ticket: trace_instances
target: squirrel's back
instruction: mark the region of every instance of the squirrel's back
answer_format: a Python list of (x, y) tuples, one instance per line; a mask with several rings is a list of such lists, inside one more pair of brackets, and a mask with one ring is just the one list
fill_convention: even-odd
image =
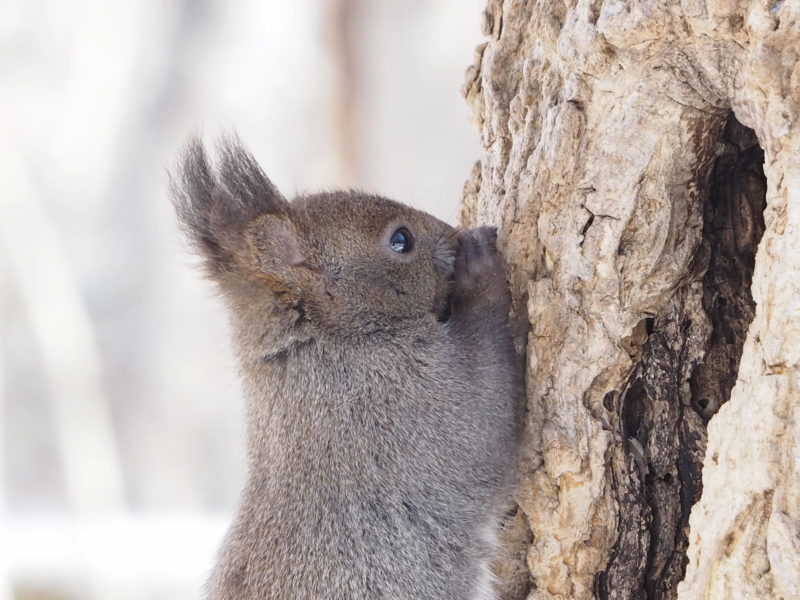
[[(452, 378), (452, 372), (479, 373), (469, 353), (449, 346), (449, 338), (419, 338), (407, 345), (378, 334), (357, 344), (345, 345), (324, 340), (307, 341), (286, 353), (245, 369), (245, 385), (264, 385), (265, 402), (251, 409), (251, 429), (263, 438), (264, 455), (251, 458), (250, 489), (245, 490), (242, 506), (224, 547), (216, 576), (220, 599), (257, 597), (269, 586), (271, 597), (304, 598), (469, 598), (485, 574), (481, 564), (490, 553), (491, 534), (510, 484), (507, 462), (515, 450), (516, 439), (514, 390), (495, 390), (494, 409), (487, 414), (485, 391), (468, 378)], [(292, 405), (279, 400), (291, 395)]]

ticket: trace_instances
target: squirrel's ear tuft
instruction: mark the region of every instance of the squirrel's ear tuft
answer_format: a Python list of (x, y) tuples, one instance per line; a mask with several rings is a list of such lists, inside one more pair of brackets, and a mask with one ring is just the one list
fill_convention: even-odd
[(243, 236), (246, 225), (262, 215), (269, 214), (286, 218), (290, 209), (287, 201), (269, 180), (253, 158), (235, 137), (224, 138), (218, 146), (218, 164), (213, 168), (201, 141), (195, 137), (187, 143), (177, 167), (170, 177), (171, 194), (181, 226), (188, 237), (204, 258), (209, 276), (218, 276), (233, 270), (237, 252), (244, 252), (245, 242)]

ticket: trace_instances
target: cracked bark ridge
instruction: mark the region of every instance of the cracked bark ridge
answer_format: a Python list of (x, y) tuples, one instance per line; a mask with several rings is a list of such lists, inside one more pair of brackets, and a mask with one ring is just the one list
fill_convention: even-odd
[(462, 224), (498, 224), (501, 248), (508, 259), (516, 318), (528, 328), (519, 345), (527, 345), (529, 405), (526, 447), (517, 497), (521, 512), (509, 526), (511, 548), (497, 570), (516, 574), (502, 591), (505, 598), (659, 598), (800, 597), (800, 423), (798, 366), (800, 362), (800, 168), (797, 127), (800, 110), (800, 4), (744, 0), (524, 2), (491, 0), (483, 22), (488, 41), (479, 48), (463, 89), (483, 139), (483, 154), (464, 190)]

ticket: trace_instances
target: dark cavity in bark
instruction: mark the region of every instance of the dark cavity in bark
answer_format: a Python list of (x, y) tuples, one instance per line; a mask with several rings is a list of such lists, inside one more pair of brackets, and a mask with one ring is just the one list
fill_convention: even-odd
[(766, 180), (763, 173), (764, 156), (753, 133), (730, 116), (721, 133), (717, 157), (702, 175), (708, 186), (699, 199), (704, 202), (704, 221), (702, 235), (690, 272), (652, 324), (638, 360), (620, 395), (617, 427), (623, 442), (612, 453), (614, 493), (620, 506), (619, 536), (606, 569), (595, 580), (596, 598), (615, 600), (657, 600), (677, 598), (677, 586), (685, 573), (689, 512), (702, 491), (701, 469), (707, 441), (706, 427), (709, 420), (729, 397), (737, 376), (743, 345), (755, 308), (750, 290), (756, 249), (764, 231), (763, 213), (766, 203)]

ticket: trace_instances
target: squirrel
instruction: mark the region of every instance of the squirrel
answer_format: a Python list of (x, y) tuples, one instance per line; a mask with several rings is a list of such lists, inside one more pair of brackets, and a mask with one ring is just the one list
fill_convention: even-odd
[(508, 507), (520, 445), (524, 400), (521, 360), (514, 349), (509, 326), (510, 295), (493, 228), (458, 230), (423, 212), (385, 198), (355, 191), (334, 191), (285, 199), (236, 137), (223, 139), (213, 165), (200, 140), (192, 137), (170, 179), (172, 196), (181, 227), (200, 255), (206, 276), (215, 282), (227, 306), (246, 400), (247, 477), (244, 492), (206, 588), (209, 600), (319, 599), (494, 599), (491, 567), (495, 534)]

